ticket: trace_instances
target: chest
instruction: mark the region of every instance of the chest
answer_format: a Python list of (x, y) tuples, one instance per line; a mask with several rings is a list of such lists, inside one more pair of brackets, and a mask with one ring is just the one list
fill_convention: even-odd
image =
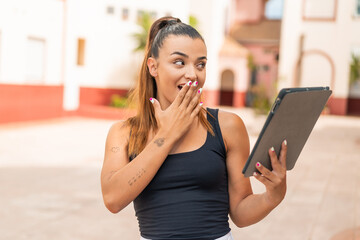
[(196, 188), (206, 190), (218, 189), (227, 184), (227, 177), (226, 162), (223, 156), (215, 151), (203, 147), (199, 149), (191, 152), (189, 152), (169, 155), (153, 179), (147, 187), (150, 190), (177, 189)]
[[(175, 154), (188, 152), (196, 150), (200, 148), (205, 144), (207, 137), (207, 131), (204, 126), (203, 127), (200, 123), (190, 127), (190, 128), (173, 146), (169, 153), (170, 154)], [(151, 132), (149, 135), (147, 145), (152, 140), (155, 134)]]

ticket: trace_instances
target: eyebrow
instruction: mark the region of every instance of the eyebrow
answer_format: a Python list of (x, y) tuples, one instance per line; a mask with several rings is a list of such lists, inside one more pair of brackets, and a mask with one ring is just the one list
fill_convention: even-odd
[[(170, 54), (171, 55), (178, 55), (182, 56), (186, 58), (190, 58), (189, 57), (187, 54), (180, 52), (176, 51)], [(206, 59), (207, 61), (207, 57), (205, 56), (201, 56), (203, 57), (198, 57), (197, 60), (201, 60)]]

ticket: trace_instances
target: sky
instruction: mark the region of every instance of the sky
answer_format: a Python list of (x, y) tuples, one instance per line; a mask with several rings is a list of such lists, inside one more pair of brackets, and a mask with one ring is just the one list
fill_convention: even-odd
[(267, 18), (272, 19), (278, 19), (282, 18), (283, 4), (284, 0), (269, 0), (266, 5), (265, 14)]

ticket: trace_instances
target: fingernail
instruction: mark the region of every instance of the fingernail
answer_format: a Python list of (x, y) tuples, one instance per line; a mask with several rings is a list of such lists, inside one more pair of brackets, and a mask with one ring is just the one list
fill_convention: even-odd
[(271, 147), (271, 151), (274, 152), (275, 152), (275, 151), (274, 147)]
[(259, 173), (255, 172), (254, 171), (253, 176), (257, 176), (258, 174)]
[(202, 106), (203, 104), (203, 102), (199, 102), (201, 103), (198, 105)]
[(202, 89), (201, 87), (198, 91), (199, 95), (200, 94), (202, 93)]
[(152, 98), (149, 99), (152, 104), (154, 103), (154, 99)]
[(287, 140), (284, 140), (284, 143), (286, 147), (287, 145)]
[(196, 80), (194, 83), (194, 86), (197, 86), (198, 84), (198, 82)]
[(256, 164), (257, 167), (260, 167), (261, 165), (258, 161)]
[(187, 84), (187, 86), (191, 86), (192, 82), (190, 80)]

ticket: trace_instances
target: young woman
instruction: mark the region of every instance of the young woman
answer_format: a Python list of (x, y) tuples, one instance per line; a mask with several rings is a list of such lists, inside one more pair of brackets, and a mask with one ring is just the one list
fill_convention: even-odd
[(206, 73), (207, 51), (203, 38), (195, 29), (173, 17), (164, 17), (154, 22), (150, 30), (146, 51), (136, 91), (138, 104), (138, 114), (124, 122), (117, 122), (110, 128), (106, 142), (105, 156), (101, 177), (101, 181), (104, 203), (112, 213), (117, 213), (133, 201), (139, 224), (142, 239), (162, 240), (188, 239), (197, 240), (232, 239), (228, 221), (228, 214), (237, 227), (248, 226), (261, 220), (282, 201), (286, 192), (286, 140), (282, 145), (279, 159), (273, 149), (269, 150), (273, 170), (271, 171), (259, 164), (256, 166), (260, 174), (254, 173), (254, 177), (266, 186), (266, 191), (262, 194), (253, 194), (249, 179), (243, 176), (242, 169), (249, 155), (249, 140), (243, 121), (235, 114), (208, 108), (204, 109), (200, 100), (202, 88), (205, 83)]

